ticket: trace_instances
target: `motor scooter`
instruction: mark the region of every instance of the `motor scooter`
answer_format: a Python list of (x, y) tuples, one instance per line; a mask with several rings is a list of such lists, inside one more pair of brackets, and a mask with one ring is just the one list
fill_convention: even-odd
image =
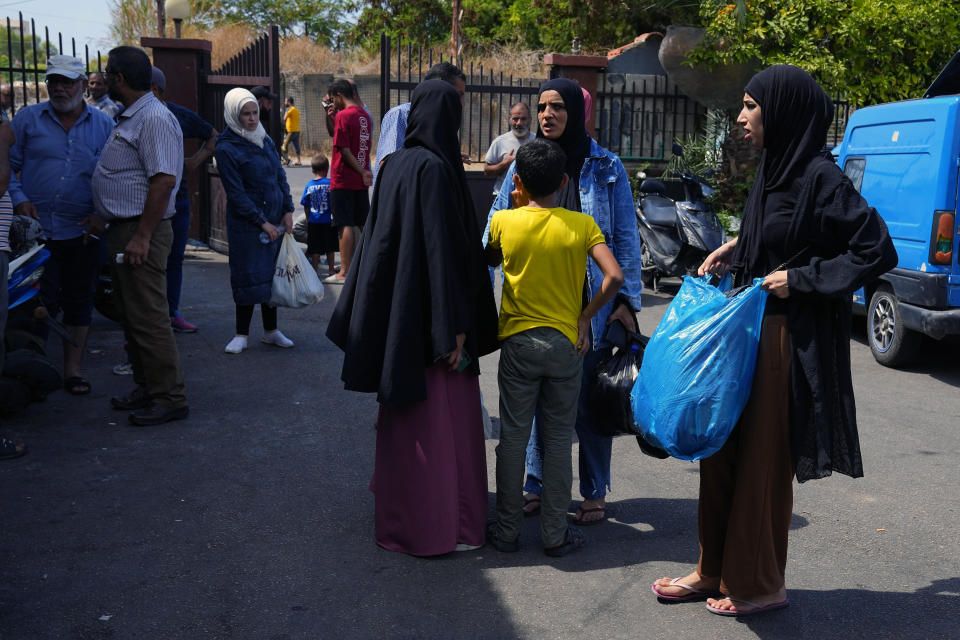
[(675, 143), (672, 152), (680, 158), (682, 170), (679, 175), (684, 189), (684, 200), (676, 201), (668, 196), (666, 187), (662, 181), (655, 179), (644, 179), (640, 187), (641, 195), (638, 202), (637, 212), (638, 226), (641, 239), (641, 262), (643, 282), (657, 292), (661, 278), (696, 274), (696, 270), (705, 258), (726, 240), (722, 224), (710, 205), (703, 200), (713, 191), (704, 178), (695, 174), (684, 159), (682, 146)]
[(39, 281), (51, 254), (43, 245), (42, 231), (38, 222), (30, 218), (16, 215), (11, 226), (9, 240), (12, 258), (8, 268), (8, 314), (3, 338), (6, 352), (0, 377), (0, 415), (12, 414), (22, 409), (32, 400), (42, 400), (50, 392), (61, 387), (62, 378), (45, 353), (45, 331), (37, 331), (43, 325), (72, 344), (77, 345), (70, 334), (48, 311), (39, 293)]

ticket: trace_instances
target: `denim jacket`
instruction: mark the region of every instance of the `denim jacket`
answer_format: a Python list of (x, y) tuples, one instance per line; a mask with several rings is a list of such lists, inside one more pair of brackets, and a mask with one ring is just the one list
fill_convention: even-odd
[(227, 197), (227, 211), (229, 215), (249, 222), (258, 237), (262, 223), (268, 221), (273, 224), (278, 224), (284, 214), (295, 210), (285, 174), (274, 144), (267, 139), (266, 146), (258, 148), (228, 128), (218, 136), (215, 154), (219, 175)]
[[(606, 243), (623, 271), (624, 281), (619, 293), (627, 299), (634, 310), (639, 311), (641, 307), (641, 258), (640, 241), (632, 192), (626, 171), (618, 157), (591, 140), (590, 154), (584, 163), (579, 180), (582, 211), (593, 217), (604, 235)], [(512, 208), (511, 195), (513, 185), (513, 176), (516, 171), (514, 161), (505, 174), (503, 184), (489, 211), (483, 241), (485, 246), (489, 236), (490, 221), (495, 211)], [(594, 316), (591, 323), (593, 350), (607, 345), (600, 340), (604, 334), (607, 319), (614, 308), (615, 301), (611, 301)], [(589, 296), (593, 297), (598, 291), (603, 279), (603, 273), (592, 259), (588, 259), (586, 281)]]

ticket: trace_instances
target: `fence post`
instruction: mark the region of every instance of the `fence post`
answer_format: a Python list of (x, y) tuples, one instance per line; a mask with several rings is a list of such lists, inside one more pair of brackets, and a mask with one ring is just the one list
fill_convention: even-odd
[[(154, 65), (163, 71), (166, 77), (165, 99), (198, 113), (203, 113), (204, 107), (202, 103), (202, 75), (207, 72), (212, 45), (210, 41), (197, 39), (147, 38), (143, 37), (140, 46), (152, 49)], [(200, 228), (207, 220), (206, 174), (207, 168), (203, 166), (192, 172), (185, 171), (182, 179), (187, 181), (192, 214), (190, 221), (190, 237), (203, 238), (204, 229)], [(191, 139), (184, 142), (185, 157), (189, 157), (197, 151), (198, 143)]]
[[(582, 88), (588, 91), (594, 105), (597, 105), (597, 95), (598, 75), (607, 65), (607, 58), (602, 56), (588, 56), (560, 54), (555, 53), (544, 55), (544, 64), (548, 66), (550, 79), (562, 77), (569, 78), (578, 82)], [(594, 137), (597, 108), (595, 108), (586, 127), (589, 134)]]

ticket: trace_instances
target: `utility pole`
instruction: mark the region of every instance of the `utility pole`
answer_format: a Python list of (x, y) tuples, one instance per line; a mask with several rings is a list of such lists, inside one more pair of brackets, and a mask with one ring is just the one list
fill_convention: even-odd
[(461, 5), (461, 0), (452, 0), (452, 18), (451, 41), (451, 61), (456, 64), (459, 58), (460, 32), (460, 20), (462, 12)]
[(158, 37), (165, 38), (165, 0), (156, 0), (157, 8), (158, 30)]

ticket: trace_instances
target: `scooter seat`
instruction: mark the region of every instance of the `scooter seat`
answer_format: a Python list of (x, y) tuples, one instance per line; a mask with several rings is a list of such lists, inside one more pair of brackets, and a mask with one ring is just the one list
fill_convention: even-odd
[(644, 197), (641, 203), (641, 210), (644, 216), (651, 225), (662, 226), (676, 226), (676, 217), (675, 204), (673, 200), (664, 196), (654, 195)]
[(649, 178), (642, 181), (640, 187), (640, 192), (646, 194), (655, 194), (666, 195), (667, 190), (665, 185), (661, 180)]

